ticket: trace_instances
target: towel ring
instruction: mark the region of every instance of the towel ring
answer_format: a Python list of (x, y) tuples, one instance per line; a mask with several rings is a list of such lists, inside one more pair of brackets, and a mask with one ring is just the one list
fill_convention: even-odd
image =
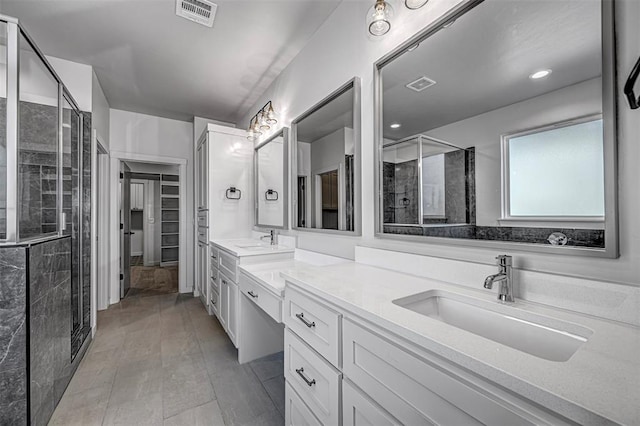
[[(232, 200), (237, 200), (241, 199), (241, 190), (236, 188), (237, 187), (231, 187), (226, 190), (225, 195), (226, 198)], [(234, 194), (238, 194), (235, 197)]]
[(279, 195), (278, 192), (272, 189), (267, 189), (269, 190), (265, 191), (265, 200), (270, 201), (276, 201), (279, 199)]

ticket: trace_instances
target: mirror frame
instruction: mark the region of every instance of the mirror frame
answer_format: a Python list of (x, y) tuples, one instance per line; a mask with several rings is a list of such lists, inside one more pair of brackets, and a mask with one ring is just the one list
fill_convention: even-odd
[[(361, 164), (362, 160), (361, 153), (361, 81), (360, 77), (354, 77), (320, 101), (315, 104), (291, 122), (291, 169), (292, 182), (291, 186), (292, 196), (292, 218), (291, 229), (298, 231), (321, 233), (337, 235), (352, 236), (361, 236), (362, 232), (362, 198), (361, 185), (362, 179)], [(352, 101), (353, 115), (354, 147), (354, 230), (350, 231), (315, 228), (306, 228), (297, 226), (298, 217), (297, 212), (298, 201), (297, 196), (298, 192), (297, 179), (292, 178), (297, 175), (297, 167), (298, 163), (297, 158), (298, 149), (297, 136), (297, 124), (347, 91), (353, 89), (353, 103)]]
[(423, 42), (447, 25), (481, 4), (485, 0), (470, 0), (453, 8), (447, 13), (411, 37), (374, 63), (374, 96), (375, 218), (375, 237), (382, 239), (400, 240), (430, 244), (437, 244), (497, 250), (507, 250), (591, 257), (614, 258), (619, 257), (617, 145), (617, 100), (614, 21), (614, 0), (601, 0), (602, 38), (602, 105), (604, 152), (605, 204), (605, 249), (570, 246), (556, 246), (540, 244), (490, 240), (479, 240), (392, 234), (383, 232), (383, 207), (382, 168), (381, 164), (383, 144), (383, 97), (382, 72), (383, 67), (412, 48), (417, 44)]
[[(288, 190), (289, 192), (288, 177), (289, 139), (290, 131), (288, 127), (283, 127), (266, 140), (257, 144), (254, 148), (254, 228), (261, 230), (265, 228), (270, 229), (288, 229), (288, 215), (289, 203)], [(259, 184), (259, 179), (258, 150), (271, 142), (281, 136), (283, 139), (283, 190), (282, 198), (283, 206), (283, 225), (279, 226), (262, 224), (259, 223), (259, 199), (260, 195), (258, 190)]]

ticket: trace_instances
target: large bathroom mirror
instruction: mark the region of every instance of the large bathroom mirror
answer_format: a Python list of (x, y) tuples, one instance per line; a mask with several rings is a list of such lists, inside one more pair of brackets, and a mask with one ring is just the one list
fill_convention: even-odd
[(288, 185), (288, 144), (289, 132), (287, 128), (283, 128), (277, 133), (255, 147), (254, 155), (255, 175), (255, 223), (257, 227), (263, 227), (283, 229), (287, 227)]
[(377, 236), (453, 244), (608, 257), (617, 257), (615, 104), (613, 22), (612, 1), (573, 1), (474, 0), (466, 2), (376, 63), (375, 72), (375, 123), (377, 150)]
[(293, 208), (293, 228), (300, 230), (309, 230), (333, 233), (360, 233), (359, 217), (360, 187), (360, 82), (358, 78), (354, 78), (292, 122), (292, 136), (293, 142), (292, 159), (292, 187), (294, 203)]

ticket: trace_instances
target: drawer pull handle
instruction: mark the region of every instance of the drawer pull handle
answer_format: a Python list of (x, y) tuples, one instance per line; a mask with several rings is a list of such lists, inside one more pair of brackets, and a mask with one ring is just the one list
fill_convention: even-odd
[(315, 322), (310, 322), (304, 318), (304, 314), (303, 313), (295, 314), (295, 316), (301, 321), (308, 327), (311, 328), (311, 327), (315, 327)]
[(248, 293), (251, 297), (255, 298), (259, 298), (257, 297), (259, 296), (252, 291), (248, 291)]
[(298, 375), (306, 382), (308, 386), (312, 386), (316, 384), (315, 378), (310, 380), (304, 373), (304, 368), (302, 367), (300, 368), (295, 370)]

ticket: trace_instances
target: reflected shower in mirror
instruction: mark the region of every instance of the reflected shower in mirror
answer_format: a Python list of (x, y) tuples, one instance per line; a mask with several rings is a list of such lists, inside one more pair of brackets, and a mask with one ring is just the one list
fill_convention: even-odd
[(377, 91), (382, 102), (376, 105), (378, 156), (378, 231), (387, 234), (463, 239), (468, 242), (449, 240), (457, 244), (483, 245), (485, 240), (519, 244), (510, 246), (534, 250), (551, 249), (609, 256), (616, 256), (615, 193), (615, 103), (613, 98), (612, 17), (610, 2), (562, 0), (547, 2), (510, 0), (471, 1), (465, 9), (452, 14), (393, 52), (377, 64)]
[(383, 201), (384, 223), (389, 226), (406, 224), (430, 226), (475, 224), (475, 175), (474, 171), (475, 157), (473, 148), (464, 149), (440, 140), (421, 135), (397, 141), (388, 141), (383, 147)]
[(359, 124), (357, 107), (359, 86), (357, 79), (354, 79), (297, 119), (293, 123), (295, 138), (294, 151), (295, 201), (294, 210), (295, 228), (354, 232), (357, 226), (356, 219), (356, 180), (357, 174), (356, 167), (359, 149)]
[(254, 153), (255, 175), (255, 223), (258, 227), (281, 228), (287, 227), (287, 182), (288, 166), (287, 162), (288, 156), (288, 129), (284, 128), (282, 130), (257, 146)]

